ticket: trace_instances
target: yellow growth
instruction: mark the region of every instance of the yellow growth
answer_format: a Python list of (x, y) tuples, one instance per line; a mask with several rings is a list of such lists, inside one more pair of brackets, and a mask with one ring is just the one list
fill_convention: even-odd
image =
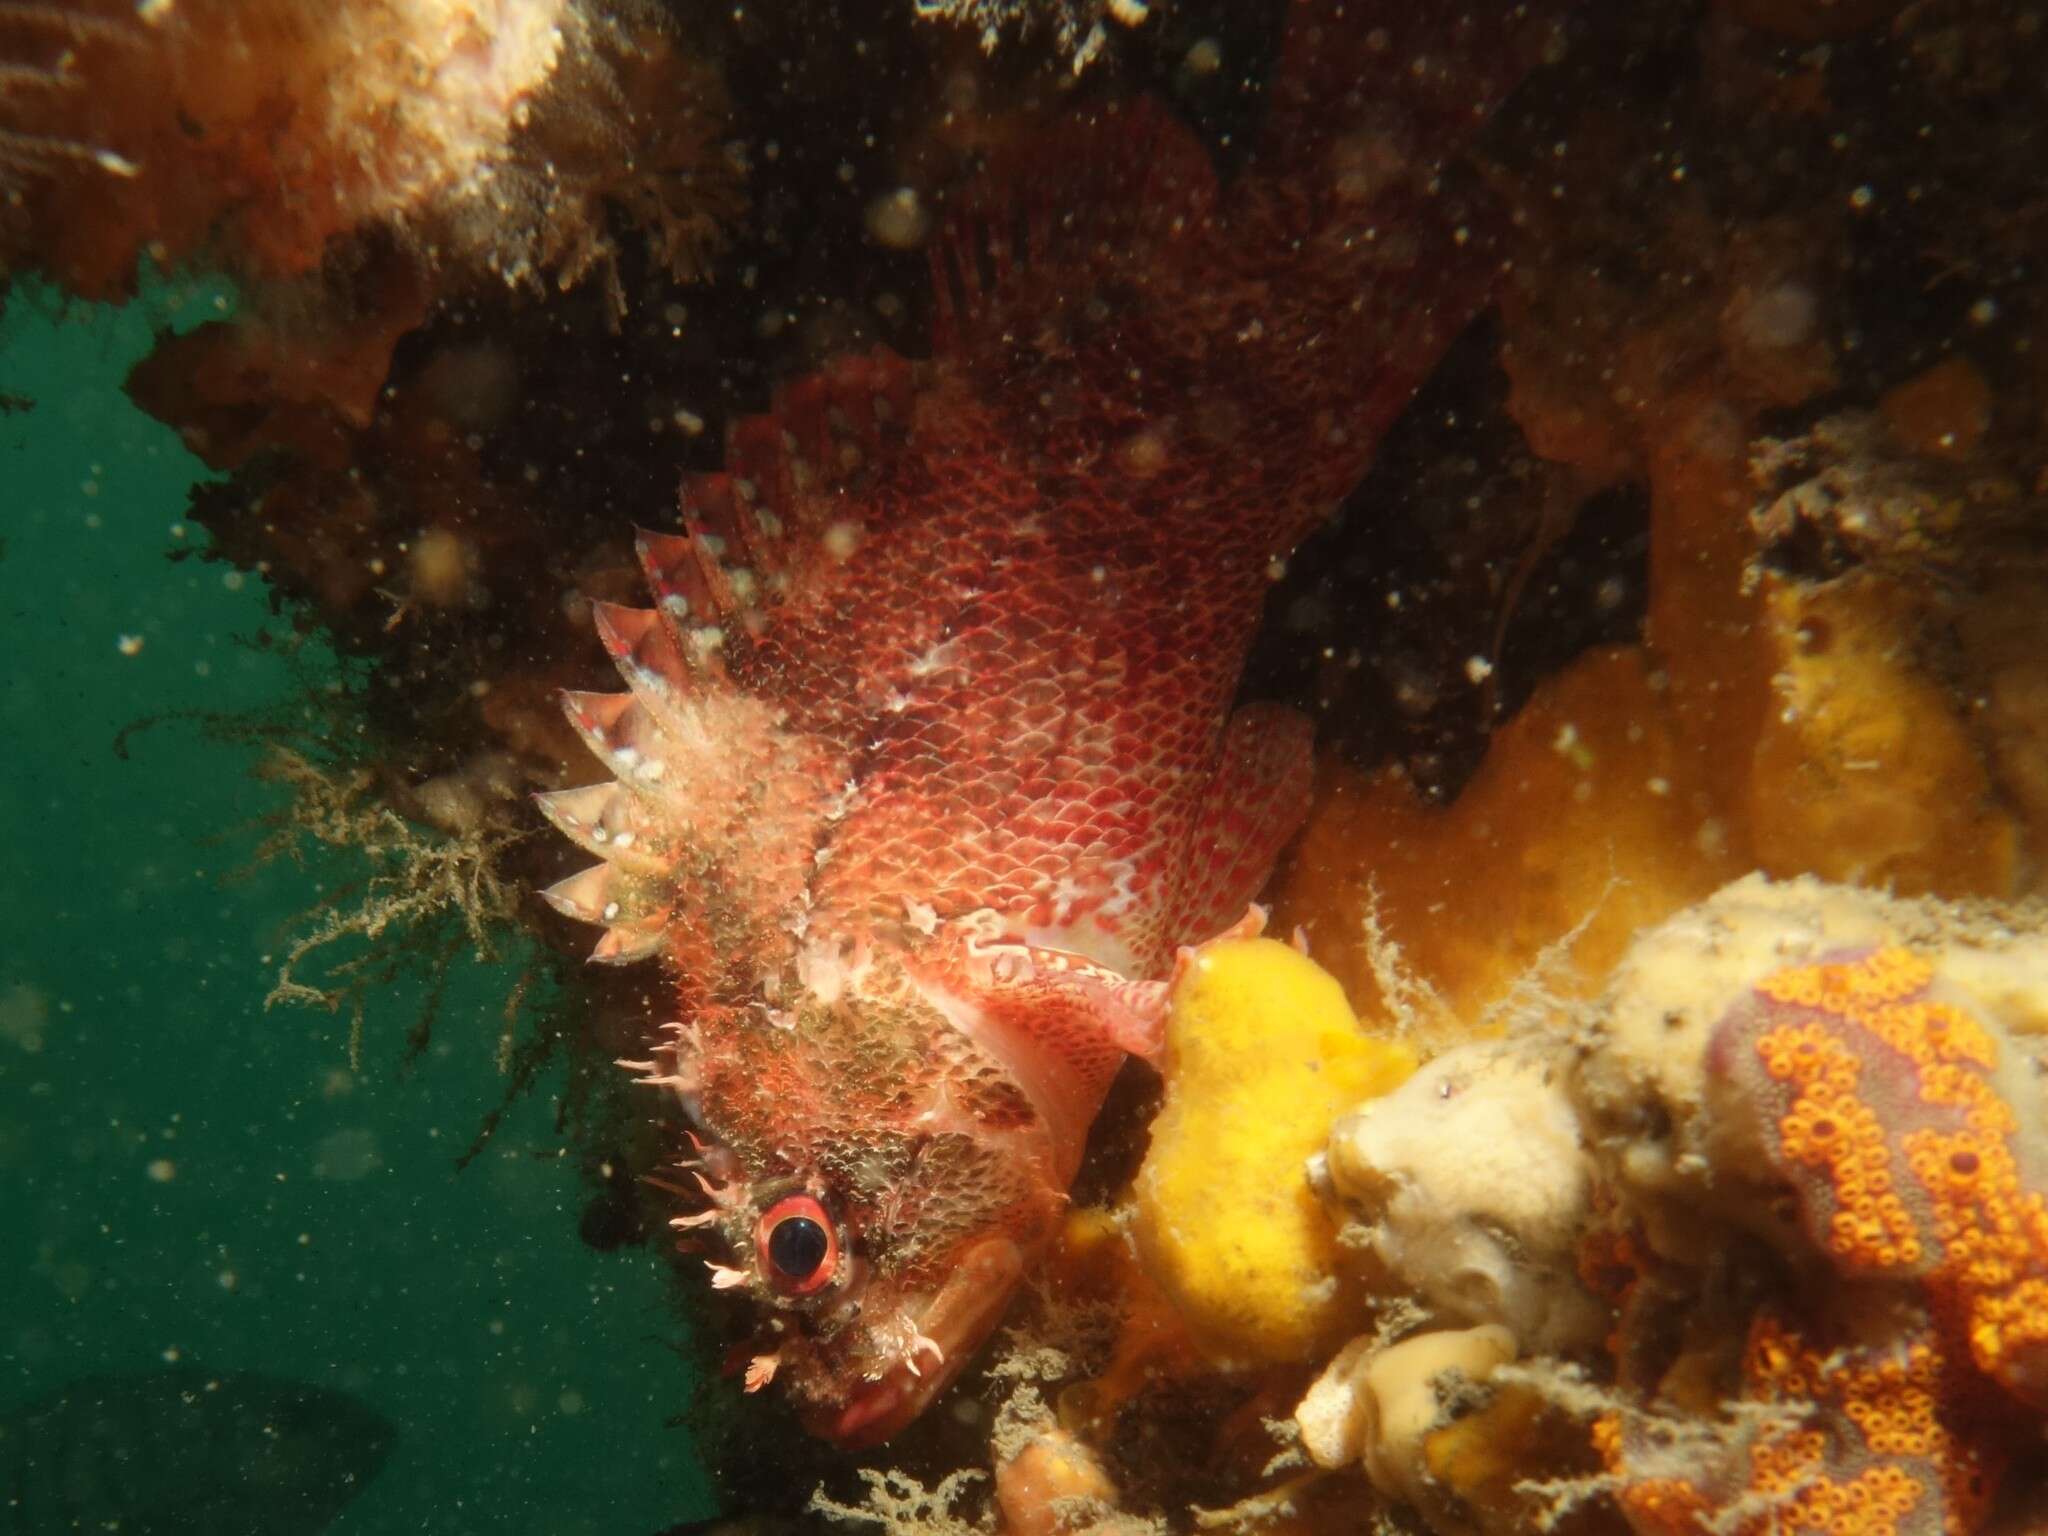
[(1238, 1365), (1305, 1360), (1356, 1327), (1355, 1298), (1340, 1284), (1334, 1225), (1304, 1178), (1304, 1161), (1322, 1147), (1338, 1114), (1400, 1085), (1418, 1064), (1410, 1047), (1364, 1034), (1335, 979), (1289, 946), (1261, 938), (1208, 945), (1180, 978), (1172, 995), (1164, 1063), (1166, 1096), (1137, 1185), (1135, 1234), (1142, 1265), (1170, 1298), (1204, 1352), (1219, 1362)]

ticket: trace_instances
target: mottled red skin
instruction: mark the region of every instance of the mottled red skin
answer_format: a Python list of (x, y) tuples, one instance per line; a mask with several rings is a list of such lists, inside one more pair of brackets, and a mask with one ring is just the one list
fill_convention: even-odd
[[(713, 1203), (680, 1223), (725, 1240), (715, 1279), (758, 1295), (769, 1317), (748, 1382), (788, 1381), (822, 1434), (864, 1444), (900, 1428), (961, 1367), (1052, 1230), (1095, 1109), (1125, 1053), (1152, 1049), (1172, 957), (1239, 918), (1307, 808), (1310, 729), (1292, 711), (1229, 707), (1274, 566), (1354, 488), (1381, 433), (1490, 289), (1494, 265), (1435, 171), (1466, 142), (1529, 49), (1503, 20), (1466, 32), (1386, 6), (1353, 5), (1342, 29), (1305, 3), (1292, 16), (1264, 149), (1223, 197), (1201, 146), (1158, 105), (1133, 103), (1048, 130), (1027, 165), (997, 166), (936, 244), (937, 356), (916, 369), (886, 351), (841, 359), (732, 431), (726, 472), (685, 484), (682, 532), (642, 538), (656, 611), (601, 609), (598, 622), (635, 695), (571, 697), (569, 714), (621, 781), (545, 800), (555, 821), (607, 862), (549, 893), (562, 910), (609, 925), (599, 958), (667, 957), (679, 1019), (643, 1069), (718, 1142), (691, 1172)], [(797, 1189), (831, 1212), (845, 1260), (815, 1295), (779, 1291), (756, 1247), (758, 1214)]]

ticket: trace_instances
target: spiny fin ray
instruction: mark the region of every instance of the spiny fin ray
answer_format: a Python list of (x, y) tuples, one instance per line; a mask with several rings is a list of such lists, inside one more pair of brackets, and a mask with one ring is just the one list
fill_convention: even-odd
[(683, 712), (699, 671), (686, 657), (687, 633), (667, 623), (657, 611), (595, 601), (591, 607), (598, 635), (634, 698), (658, 722), (669, 737), (685, 734)]
[(544, 816), (562, 833), (590, 853), (643, 877), (666, 873), (672, 862), (657, 823), (649, 814), (645, 801), (612, 780), (581, 788), (538, 794), (533, 798)]
[(656, 715), (641, 706), (633, 694), (606, 694), (566, 691), (561, 696), (566, 717), (597, 758), (615, 775), (619, 782), (645, 792), (665, 780), (676, 765), (677, 745), (661, 727)]
[(629, 879), (615, 864), (607, 862), (590, 867), (539, 892), (542, 898), (558, 912), (576, 921), (603, 926), (606, 930), (590, 958), (602, 962), (623, 963), (652, 953), (659, 947), (672, 913), (660, 883)]

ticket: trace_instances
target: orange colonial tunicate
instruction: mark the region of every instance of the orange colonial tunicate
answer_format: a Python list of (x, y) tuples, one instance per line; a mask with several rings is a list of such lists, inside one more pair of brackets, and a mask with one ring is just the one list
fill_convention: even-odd
[(2048, 1195), (2024, 1179), (2016, 1146), (2023, 1124), (1997, 1076), (2005, 1046), (1988, 1024), (1941, 995), (1935, 966), (1906, 948), (1890, 946), (1840, 961), (1790, 968), (1765, 978), (1717, 1032), (1714, 1060), (1765, 1107), (1772, 1131), (1766, 1153), (1794, 1191), (1811, 1238), (1845, 1277), (1912, 1279), (1931, 1313), (1959, 1334), (1975, 1367), (2037, 1410), (2048, 1405)]
[(1949, 1397), (1947, 1360), (1937, 1327), (1910, 1319), (1870, 1340), (1818, 1343), (1770, 1313), (1753, 1326), (1743, 1362), (1740, 1400), (1747, 1422), (1680, 1454), (1659, 1440), (1650, 1422), (1611, 1415), (1595, 1426), (1595, 1446), (1621, 1482), (1615, 1497), (1635, 1530), (1649, 1536), (1699, 1536), (1708, 1530), (1742, 1536), (1797, 1532), (1797, 1536), (1963, 1536), (1982, 1525), (2004, 1453), (1959, 1428)]

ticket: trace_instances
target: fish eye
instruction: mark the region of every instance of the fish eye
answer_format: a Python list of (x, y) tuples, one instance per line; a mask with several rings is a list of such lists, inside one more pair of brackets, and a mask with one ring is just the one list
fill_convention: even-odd
[(756, 1238), (760, 1272), (772, 1288), (790, 1296), (812, 1295), (830, 1282), (838, 1267), (839, 1250), (834, 1225), (820, 1201), (807, 1194), (793, 1194), (776, 1201), (758, 1220)]

